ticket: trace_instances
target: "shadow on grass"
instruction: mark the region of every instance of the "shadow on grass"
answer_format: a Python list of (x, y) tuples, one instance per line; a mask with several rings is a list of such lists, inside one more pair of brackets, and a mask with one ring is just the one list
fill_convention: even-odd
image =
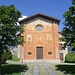
[(2, 64), (1, 67), (1, 75), (10, 74), (10, 75), (14, 73), (20, 73), (24, 71), (22, 70), (28, 70), (28, 69), (27, 65), (23, 65), (15, 64)]
[(66, 74), (68, 74), (75, 75), (75, 65), (56, 65), (56, 70), (59, 70), (65, 73)]

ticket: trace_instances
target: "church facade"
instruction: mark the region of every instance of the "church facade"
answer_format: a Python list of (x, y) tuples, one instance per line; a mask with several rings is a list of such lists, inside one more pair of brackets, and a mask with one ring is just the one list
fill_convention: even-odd
[(60, 20), (56, 18), (51, 17), (43, 14), (38, 13), (38, 14), (33, 15), (24, 19), (18, 22), (21, 24), (24, 24), (24, 33), (21, 35), (24, 37), (24, 41), (23, 45), (20, 46), (20, 59), (27, 60), (35, 60), (42, 59), (46, 60), (59, 61), (60, 59), (59, 43), (59, 40), (58, 27)]

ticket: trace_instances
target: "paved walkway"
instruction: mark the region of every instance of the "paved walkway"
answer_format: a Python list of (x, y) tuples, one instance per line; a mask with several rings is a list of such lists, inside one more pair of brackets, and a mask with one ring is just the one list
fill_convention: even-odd
[(56, 75), (47, 65), (45, 62), (44, 65), (47, 71), (50, 75)]
[[(30, 67), (29, 70), (27, 72), (26, 71), (24, 75), (57, 75), (48, 67), (48, 65), (46, 64), (46, 62), (35, 62), (33, 63), (33, 66), (32, 66), (33, 68), (30, 70)], [(32, 64), (32, 63), (28, 64), (28, 65)], [(30, 72), (32, 70), (32, 73)], [(31, 66), (30, 66), (31, 67)], [(33, 70), (32, 70), (33, 69)]]
[(39, 75), (39, 71), (37, 63), (36, 63), (34, 67), (33, 75)]
[[(66, 75), (62, 73), (64, 72), (56, 71), (55, 69), (55, 65), (54, 67), (53, 63), (50, 63), (43, 61), (36, 62), (38, 61), (34, 62), (28, 62), (24, 64), (27, 64), (28, 68), (28, 70), (27, 70), (21, 74), (24, 75)], [(7, 62), (7, 63), (14, 64), (22, 64), (20, 62), (8, 61)], [(62, 64), (61, 62), (60, 64)], [(68, 63), (67, 62), (67, 64), (68, 64)]]

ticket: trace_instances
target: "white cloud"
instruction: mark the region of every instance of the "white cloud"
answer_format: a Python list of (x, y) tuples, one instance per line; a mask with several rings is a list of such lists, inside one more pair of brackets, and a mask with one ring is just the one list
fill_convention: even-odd
[(26, 18), (27, 18), (27, 16), (23, 16), (22, 14), (22, 18), (21, 16), (18, 21), (20, 21)]

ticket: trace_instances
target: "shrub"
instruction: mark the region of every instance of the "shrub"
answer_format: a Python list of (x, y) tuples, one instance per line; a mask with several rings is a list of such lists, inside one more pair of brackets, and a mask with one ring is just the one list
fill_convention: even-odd
[(1, 63), (3, 64), (7, 61), (5, 60), (12, 59), (12, 55), (10, 51), (9, 50), (4, 50), (2, 55), (1, 53)]
[(5, 51), (4, 51), (2, 55), (1, 53), (1, 63), (4, 64), (5, 63), (7, 59), (7, 55)]
[(75, 54), (73, 57), (74, 62), (75, 64)]
[(6, 51), (7, 55), (7, 59), (12, 59), (12, 53), (8, 50)]
[(66, 55), (65, 58), (65, 62), (67, 62), (71, 63), (75, 62), (75, 55), (71, 53), (70, 53)]

